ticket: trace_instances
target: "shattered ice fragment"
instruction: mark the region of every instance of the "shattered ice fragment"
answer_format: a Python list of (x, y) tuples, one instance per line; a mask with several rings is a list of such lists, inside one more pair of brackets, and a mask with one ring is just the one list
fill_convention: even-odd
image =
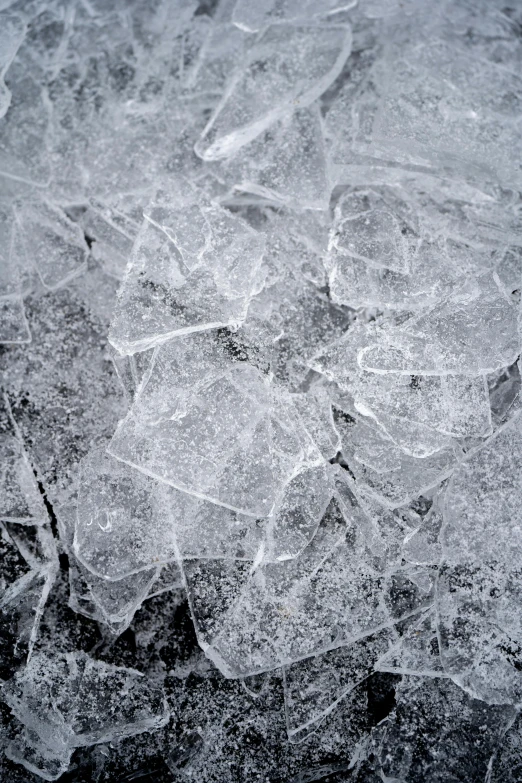
[(408, 503), (429, 489), (433, 488), (450, 475), (461, 455), (458, 444), (451, 442), (427, 457), (415, 457), (406, 453), (375, 426), (355, 421), (342, 427), (342, 453), (349, 465), (358, 485), (364, 487), (377, 499), (386, 506), (395, 508)]
[(110, 580), (117, 580), (142, 570), (175, 559), (176, 553), (171, 514), (185, 515), (189, 510), (180, 505), (185, 496), (181, 494), (176, 511), (170, 508), (169, 495), (153, 480), (110, 457), (99, 449), (90, 453), (82, 462), (81, 467), (76, 524), (73, 547), (77, 558), (94, 574)]
[[(25, 737), (28, 767), (34, 766), (31, 761), (34, 753), (46, 752), (47, 757), (62, 757), (74, 748), (112, 741), (147, 731), (155, 731), (167, 722), (169, 715), (162, 688), (152, 685), (138, 671), (109, 665), (92, 659), (83, 653), (50, 656), (43, 654), (35, 655), (27, 666), (16, 674), (14, 678), (4, 685), (2, 696), (18, 719), (26, 728)], [(20, 745), (16, 744), (11, 753), (25, 763)]]
[(145, 219), (134, 246), (118, 298), (111, 327), (110, 340), (120, 353), (131, 354), (162, 343), (176, 335), (227, 326), (237, 326), (245, 319), (249, 301), (254, 289), (255, 276), (264, 252), (264, 237), (249, 227), (243, 220), (215, 205), (194, 202), (182, 205), (164, 196), (145, 210)]
[(440, 657), (435, 613), (431, 610), (417, 618), (408, 621), (397, 642), (379, 658), (375, 665), (375, 670), (401, 674), (416, 675), (426, 677), (446, 677)]
[(388, 330), (383, 339), (359, 351), (358, 360), (360, 368), (375, 372), (386, 373), (436, 375), (452, 374), (475, 375), (489, 373), (513, 363), (520, 351), (519, 340), (516, 325), (516, 308), (501, 289), (493, 276), (485, 276), (465, 286), (439, 305), (407, 321), (404, 325)]
[(323, 93), (339, 74), (351, 48), (351, 32), (349, 27), (275, 24), (262, 33), (250, 51), (247, 61), (233, 76), (222, 98), (195, 148), (198, 155), (205, 160), (214, 160), (228, 157), (238, 149), (254, 139), (275, 122), (292, 113), (296, 105), (304, 109)]
[(56, 206), (42, 199), (34, 199), (23, 203), (17, 211), (17, 219), (27, 262), (35, 267), (45, 287), (52, 290), (67, 284), (71, 280), (85, 271), (89, 249), (80, 228), (74, 223)]
[(226, 343), (220, 344), (219, 334), (213, 333), (212, 338), (205, 334), (196, 334), (175, 339), (158, 349), (152, 367), (127, 416), (120, 424), (109, 446), (109, 454), (176, 488), (257, 518), (270, 514), (281, 493), (297, 467), (304, 463), (321, 465), (322, 459), (291, 405), (291, 399), (278, 393), (259, 370), (243, 361), (235, 361), (226, 355)]
[(0, 435), (0, 519), (21, 523), (30, 523), (43, 524), (47, 519), (47, 512), (43, 503), (41, 494), (38, 490), (33, 472), (21, 443), (13, 435)]
[(246, 191), (275, 201), (310, 209), (328, 209), (331, 185), (327, 164), (326, 152), (319, 106), (315, 105), (298, 110), (273, 125), (250, 143), (244, 146), (221, 167), (225, 179), (232, 182), (236, 191)]
[(333, 710), (338, 703), (373, 671), (376, 660), (386, 653), (395, 636), (393, 630), (387, 628), (351, 644), (292, 664), (284, 668), (285, 696), (285, 707), (289, 740), (304, 729), (310, 727)]

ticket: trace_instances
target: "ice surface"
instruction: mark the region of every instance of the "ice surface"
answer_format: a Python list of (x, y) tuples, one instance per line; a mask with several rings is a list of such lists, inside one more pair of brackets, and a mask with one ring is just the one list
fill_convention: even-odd
[(522, 649), (519, 510), (522, 418), (520, 356), (522, 269), (521, 131), (522, 9), (503, 0), (339, 0), (0, 0), (0, 779), (14, 783), (37, 780), (158, 781), (312, 783), (514, 782), (519, 780)]

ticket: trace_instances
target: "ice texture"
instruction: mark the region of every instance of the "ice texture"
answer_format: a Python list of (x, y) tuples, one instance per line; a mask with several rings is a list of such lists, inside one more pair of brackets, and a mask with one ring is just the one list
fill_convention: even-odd
[(13, 783), (61, 780), (73, 783), (246, 783), (519, 783), (521, 778), (522, 638), (521, 605), (522, 395), (520, 343), (522, 332), (522, 5), (515, 0), (59, 0), (0, 0), (0, 780)]

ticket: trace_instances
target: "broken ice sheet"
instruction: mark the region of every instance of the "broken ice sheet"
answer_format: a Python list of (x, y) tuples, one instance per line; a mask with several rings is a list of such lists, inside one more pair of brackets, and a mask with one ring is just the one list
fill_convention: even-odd
[(522, 416), (518, 413), (480, 447), (470, 452), (460, 464), (449, 483), (444, 502), (444, 523), (442, 538), (445, 559), (455, 563), (471, 562), (476, 563), (489, 561), (502, 564), (502, 568), (515, 568), (522, 551), (522, 531), (518, 522), (518, 508), (522, 485), (520, 466), (522, 459)]
[(9, 70), (9, 88), (12, 94), (12, 99), (8, 111), (0, 120), (0, 172), (8, 177), (41, 186), (47, 184), (51, 170), (47, 147), (50, 113), (49, 107), (44, 97), (42, 86), (36, 76), (32, 74), (15, 59)]
[(387, 628), (351, 644), (292, 664), (283, 668), (285, 689), (285, 707), (288, 733), (290, 741), (299, 732), (311, 727), (320, 719), (334, 710), (338, 702), (342, 699), (372, 672), (376, 661), (385, 653), (395, 638), (394, 630)]
[(107, 272), (118, 279), (122, 279), (134, 241), (140, 226), (130, 219), (107, 206), (92, 199), (88, 206), (80, 209), (75, 219), (81, 226), (91, 242), (91, 253), (94, 258), (100, 261)]
[(470, 697), (446, 678), (403, 677), (396, 690), (396, 709), (376, 730), (374, 753), (379, 761), (381, 780), (424, 780), (433, 783), (462, 780), (485, 780), (494, 754), (517, 715), (511, 706), (492, 707)]
[(522, 451), (521, 415), (517, 414), (497, 431), (483, 446), (471, 451), (462, 462), (449, 483), (444, 503), (444, 523), (441, 534), (445, 566), (438, 579), (437, 598), (442, 659), (445, 670), (458, 684), (472, 694), (491, 703), (522, 703), (522, 678), (520, 672), (520, 652), (522, 644), (522, 629), (517, 608), (522, 592), (519, 564), (522, 541), (519, 522), (520, 462)]
[(315, 17), (326, 17), (337, 12), (350, 9), (356, 4), (356, 0), (328, 0), (319, 3), (315, 0), (285, 0), (281, 2), (277, 0), (262, 0), (254, 5), (250, 0), (237, 0), (232, 15), (232, 20), (237, 27), (248, 32), (256, 32), (267, 26), (276, 22), (305, 22)]
[(245, 319), (249, 301), (253, 292), (255, 276), (264, 252), (264, 237), (252, 229), (240, 218), (211, 203), (184, 202), (167, 196), (160, 197), (145, 210), (145, 219), (134, 246), (118, 298), (110, 333), (110, 341), (122, 354), (131, 354), (161, 343), (176, 335), (224, 326), (237, 326)]
[(448, 445), (448, 437), (483, 437), (491, 433), (490, 404), (485, 376), (475, 378), (457, 375), (435, 376), (381, 374), (362, 370), (357, 363), (358, 356), (365, 347), (388, 333), (385, 321), (366, 324), (357, 320), (341, 338), (325, 348), (311, 360), (310, 365), (351, 395), (356, 410), (374, 421), (402, 449), (413, 456), (424, 457)]
[(35, 198), (23, 202), (17, 210), (17, 228), (20, 232), (27, 262), (36, 268), (43, 284), (48, 289), (53, 290), (68, 283), (73, 278), (85, 271), (89, 250), (80, 227), (72, 222), (63, 211), (43, 198)]
[(359, 366), (363, 369), (383, 373), (438, 375), (450, 374), (475, 375), (489, 373), (513, 363), (518, 355), (520, 350), (516, 321), (517, 317), (516, 308), (498, 284), (495, 275), (484, 275), (475, 281), (471, 281), (442, 302), (429, 310), (408, 320), (402, 325), (389, 330), (374, 344), (362, 349), (358, 355)]
[[(2, 696), (18, 719), (27, 728), (26, 741), (30, 742), (32, 735), (35, 739), (37, 752), (43, 745), (49, 755), (63, 756), (66, 751), (78, 747), (112, 741), (146, 731), (153, 731), (165, 725), (169, 715), (163, 691), (134, 670), (110, 665), (93, 660), (83, 653), (50, 656), (41, 653), (34, 656), (26, 667), (18, 672), (13, 679), (4, 685)], [(18, 746), (16, 755), (23, 761)], [(27, 749), (31, 763), (31, 745)]]
[(384, 505), (393, 508), (405, 505), (426, 491), (438, 485), (451, 474), (460, 456), (460, 450), (456, 443), (452, 442), (429, 456), (422, 458), (408, 455), (389, 438), (372, 422), (339, 419), (337, 424), (342, 440), (342, 452), (358, 485), (364, 487)]
[(23, 522), (41, 524), (47, 520), (47, 512), (36, 484), (36, 480), (26, 454), (19, 440), (13, 436), (0, 434), (0, 519), (23, 523)]
[(273, 25), (263, 32), (250, 50), (247, 61), (233, 74), (222, 99), (215, 110), (195, 148), (197, 154), (205, 160), (214, 160), (228, 157), (241, 147), (254, 139), (275, 122), (292, 113), (296, 105), (305, 108), (323, 93), (339, 74), (351, 48), (351, 32), (349, 27), (341, 26), (302, 25), (296, 26), (282, 23)]
[(358, 259), (373, 267), (388, 269), (404, 274), (411, 273), (412, 261), (419, 242), (416, 232), (418, 219), (411, 207), (400, 195), (400, 190), (391, 188), (382, 188), (380, 192), (376, 190), (348, 192), (339, 200), (335, 210), (335, 219), (331, 231), (329, 249), (336, 248), (337, 265), (341, 265), (343, 257)]
[(272, 510), (286, 483), (300, 464), (321, 465), (323, 460), (291, 405), (291, 398), (280, 393), (259, 370), (227, 353), (227, 342), (222, 333), (218, 331), (206, 334), (195, 334), (177, 338), (158, 348), (152, 367), (127, 416), (120, 424), (109, 446), (109, 454), (176, 488), (255, 517), (267, 516)]
[(267, 130), (251, 142), (243, 147), (220, 167), (220, 173), (224, 180), (231, 183), (235, 190), (250, 192), (280, 203), (296, 205), (301, 209), (328, 209), (331, 187), (319, 107), (316, 102), (313, 106), (298, 110), (274, 124)]
[[(521, 184), (520, 168), (512, 165), (520, 156), (520, 136), (517, 126), (521, 81), (518, 73), (466, 51), (456, 40), (437, 39), (432, 33), (427, 41), (423, 39), (422, 25), (414, 34), (414, 41), (404, 41), (404, 36), (397, 35), (387, 54), (387, 67), (383, 68), (383, 100), (373, 128), (373, 139), (377, 148), (386, 152), (436, 164), (450, 165), (460, 173), (502, 180), (506, 183)], [(428, 104), (431, 108), (428, 113), (425, 108)]]
[(395, 643), (379, 657), (375, 664), (376, 670), (390, 673), (416, 675), (426, 677), (446, 677), (440, 657), (439, 646), (437, 635), (436, 615), (432, 609), (418, 617), (404, 621), (401, 635)]
[(190, 514), (190, 496), (178, 495), (176, 509), (171, 508), (173, 497), (152, 479), (107, 455), (100, 449), (92, 452), (81, 462), (76, 523), (73, 548), (78, 559), (93, 573), (106, 579), (117, 580), (144, 569), (175, 559), (176, 553), (171, 516)]
[(56, 559), (42, 562), (35, 562), (21, 540), (17, 540), (16, 533), (12, 535), (5, 525), (0, 525), (0, 546), (1, 550), (0, 575), (0, 681), (9, 678), (19, 665), (30, 655), (37, 636), (40, 619), (56, 574)]
[(73, 750), (65, 745), (61, 747), (50, 747), (41, 741), (37, 733), (29, 727), (20, 726), (18, 733), (5, 749), (6, 756), (12, 761), (23, 766), (30, 772), (45, 780), (52, 781), (57, 780), (68, 770)]
[(185, 87), (190, 88), (192, 95), (211, 100), (222, 96), (229, 75), (238, 65), (244, 57), (247, 38), (244, 32), (230, 23), (218, 23), (210, 26), (208, 33), (196, 59), (191, 68), (189, 68), (184, 80)]
[[(405, 571), (395, 575), (381, 574), (373, 568), (371, 556), (366, 549), (365, 526), (357, 523), (363, 511), (355, 505), (345, 519), (335, 504), (331, 504), (314, 537), (297, 559), (250, 568), (245, 564), (222, 561), (186, 561), (183, 565), (189, 601), (200, 646), (226, 677), (246, 676), (275, 668), (355, 641), (392, 624), (402, 616), (412, 614), (431, 603), (431, 592), (418, 589)], [(404, 595), (404, 601), (397, 601), (397, 595)]]

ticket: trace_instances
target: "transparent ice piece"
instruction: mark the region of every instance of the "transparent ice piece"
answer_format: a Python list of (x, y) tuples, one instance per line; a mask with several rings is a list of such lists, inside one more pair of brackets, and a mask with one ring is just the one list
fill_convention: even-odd
[(339, 202), (335, 211), (336, 217), (331, 230), (329, 250), (335, 249), (336, 269), (334, 274), (343, 276), (342, 263), (352, 264), (351, 258), (362, 261), (371, 267), (390, 269), (398, 273), (409, 274), (412, 270), (412, 263), (419, 241), (415, 234), (417, 220), (410, 206), (393, 189), (381, 192), (371, 190), (346, 194)]
[(191, 513), (191, 497), (177, 493), (175, 510), (170, 507), (173, 497), (152, 479), (109, 456), (102, 450), (94, 450), (82, 461), (80, 472), (76, 526), (73, 546), (76, 557), (91, 571), (96, 575), (109, 580), (117, 580), (143, 570), (175, 559), (176, 552), (171, 515), (178, 514), (182, 517)]
[(284, 668), (285, 696), (285, 707), (289, 740), (334, 710), (338, 703), (373, 671), (375, 662), (387, 651), (395, 636), (393, 630), (387, 628), (353, 643), (298, 662)]
[(196, 334), (174, 340), (158, 349), (152, 368), (128, 415), (120, 424), (109, 446), (109, 453), (146, 473), (179, 489), (248, 515), (261, 518), (271, 512), (286, 483), (300, 464), (321, 464), (322, 459), (291, 406), (291, 399), (280, 395), (261, 372), (245, 362), (235, 361), (226, 355), (227, 342), (214, 332), (211, 338)]
[(162, 343), (177, 335), (220, 327), (239, 325), (245, 318), (249, 301), (253, 291), (255, 276), (264, 252), (264, 237), (252, 229), (240, 218), (212, 204), (202, 205), (194, 202), (183, 205), (166, 197), (159, 199), (145, 210), (146, 217), (134, 246), (119, 295), (111, 328), (110, 340), (120, 353), (131, 354)]
[(467, 455), (450, 481), (444, 501), (444, 524), (441, 535), (445, 565), (440, 574), (437, 586), (437, 599), (442, 660), (446, 672), (462, 687), (475, 696), (493, 704), (509, 702), (518, 705), (522, 700), (522, 681), (519, 649), (522, 639), (522, 628), (517, 608), (522, 591), (518, 565), (522, 542), (518, 520), (520, 489), (519, 465), (522, 452), (522, 436), (521, 417), (519, 412), (480, 447)]
[(318, 387), (305, 394), (293, 394), (293, 400), (307, 430), (320, 450), (324, 458), (328, 460), (336, 456), (341, 447), (341, 441), (333, 420), (331, 403), (327, 391)]
[(404, 677), (396, 689), (396, 708), (378, 729), (379, 737), (378, 758), (380, 762), (381, 779), (388, 781), (424, 779), (434, 783), (445, 783), (449, 780), (486, 780), (493, 756), (515, 716), (513, 708), (507, 705), (492, 707), (470, 697), (446, 678), (416, 677)]
[(389, 333), (384, 322), (380, 326), (355, 322), (341, 339), (332, 344), (312, 359), (311, 366), (351, 395), (356, 411), (376, 422), (395, 443), (414, 456), (427, 456), (448, 444), (448, 437), (485, 437), (492, 431), (489, 399), (485, 376), (475, 378), (457, 375), (435, 376), (382, 374), (361, 370), (356, 359), (365, 347)]
[(360, 351), (358, 357), (359, 366), (363, 369), (384, 373), (436, 375), (453, 374), (476, 375), (489, 373), (513, 363), (520, 351), (516, 322), (516, 308), (498, 285), (494, 277), (487, 276), (465, 286), (439, 305), (409, 320), (403, 325), (387, 331), (383, 340)]
[(230, 181), (236, 190), (246, 191), (274, 201), (297, 206), (301, 209), (328, 209), (332, 186), (329, 177), (320, 111), (317, 105), (298, 110), (279, 121), (239, 151), (221, 167), (225, 181)]
[(442, 538), (445, 559), (455, 563), (479, 563), (491, 561), (514, 568), (522, 548), (522, 531), (519, 527), (517, 507), (522, 489), (522, 479), (519, 468), (522, 457), (522, 417), (519, 413), (485, 442), (483, 446), (470, 452), (461, 463), (451, 479), (444, 500), (444, 523)]
[(126, 265), (131, 252), (134, 241), (139, 229), (139, 225), (103, 204), (93, 200), (79, 217), (79, 222), (92, 243), (91, 252), (93, 257), (101, 262), (108, 273), (120, 279), (123, 277)]
[[(71, 653), (51, 656), (41, 653), (34, 656), (26, 667), (18, 672), (3, 688), (3, 697), (17, 718), (26, 728), (25, 739), (29, 765), (35, 754), (46, 753), (47, 757), (66, 758), (67, 751), (79, 747), (113, 741), (147, 731), (153, 731), (165, 725), (170, 715), (162, 689), (154, 685), (135, 670), (113, 666), (93, 660), (83, 653)], [(13, 753), (21, 757), (22, 748), (18, 745)]]
[(379, 658), (375, 665), (376, 670), (400, 674), (415, 675), (426, 677), (446, 677), (440, 658), (435, 612), (431, 610), (417, 618), (406, 622), (399, 640)]
[(26, 343), (32, 340), (26, 316), (22, 297), (20, 273), (13, 249), (13, 226), (14, 218), (11, 210), (0, 208), (0, 343)]
[(342, 453), (349, 465), (358, 485), (362, 485), (385, 506), (395, 508), (406, 504), (426, 491), (438, 485), (451, 474), (460, 456), (460, 450), (454, 442), (424, 458), (409, 456), (376, 427), (360, 422), (352, 422), (343, 427), (341, 432), (342, 444)]
[(42, 524), (47, 520), (47, 512), (43, 503), (42, 497), (38, 490), (35, 478), (26, 454), (20, 442), (14, 436), (0, 434), (0, 519), (9, 521)]
[(51, 781), (58, 780), (68, 769), (73, 751), (65, 745), (61, 748), (55, 747), (51, 748), (40, 740), (37, 733), (30, 728), (21, 726), (17, 736), (6, 746), (5, 753), (8, 758), (18, 764), (22, 765), (30, 772), (37, 775), (45, 780)]
[(64, 285), (85, 271), (89, 249), (80, 228), (74, 223), (57, 207), (41, 198), (23, 203), (17, 211), (17, 218), (27, 261), (35, 267), (45, 287), (52, 290)]
[(296, 105), (305, 108), (323, 93), (339, 74), (351, 48), (351, 32), (348, 27), (275, 24), (262, 33), (250, 51), (244, 66), (233, 75), (221, 100), (203, 132), (202, 137), (195, 147), (197, 154), (205, 160), (213, 160), (228, 157), (238, 149), (254, 139), (275, 122), (292, 113)]
[[(275, 668), (355, 641), (393, 623), (405, 614), (415, 613), (432, 599), (428, 593), (400, 605), (386, 594), (401, 593), (402, 586), (393, 578), (383, 587), (383, 576), (373, 569), (366, 547), (364, 525), (357, 524), (362, 511), (355, 503), (349, 515), (342, 516), (332, 503), (313, 539), (297, 559), (251, 568), (242, 563), (192, 561), (183, 563), (189, 601), (199, 642), (206, 654), (226, 677), (246, 676)], [(417, 594), (413, 584), (403, 573), (399, 578), (407, 582), (410, 597)]]
[(373, 129), (373, 140), (377, 148), (389, 155), (400, 155), (438, 165), (449, 165), (461, 173), (502, 180), (512, 183), (520, 183), (520, 170), (511, 163), (519, 158), (520, 142), (516, 119), (521, 81), (518, 73), (465, 50), (454, 40), (443, 40), (431, 35), (429, 41), (403, 42), (399, 37), (388, 53), (387, 67), (383, 69), (383, 98)]

